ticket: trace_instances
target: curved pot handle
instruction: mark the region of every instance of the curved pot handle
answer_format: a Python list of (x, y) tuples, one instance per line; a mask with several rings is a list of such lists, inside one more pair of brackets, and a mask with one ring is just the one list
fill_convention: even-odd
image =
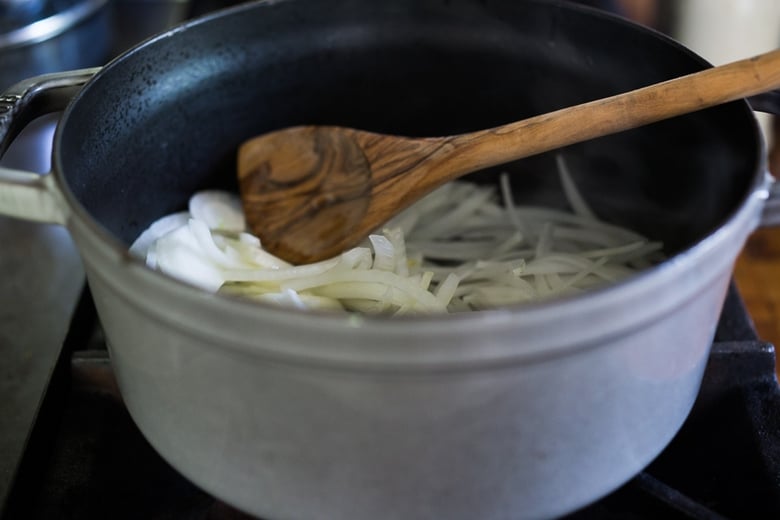
[[(13, 140), (25, 126), (38, 117), (49, 113), (63, 110), (78, 91), (100, 68), (91, 68), (43, 75), (34, 77), (17, 83), (0, 95), (0, 158)], [(61, 193), (54, 183), (52, 175), (45, 175), (0, 167), (0, 214), (29, 220), (61, 224), (65, 224), (67, 219), (67, 211), (61, 199)]]

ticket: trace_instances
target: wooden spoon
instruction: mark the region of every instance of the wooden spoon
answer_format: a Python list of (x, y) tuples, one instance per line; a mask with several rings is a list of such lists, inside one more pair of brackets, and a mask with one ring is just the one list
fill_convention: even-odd
[(272, 132), (248, 140), (240, 148), (238, 156), (238, 177), (243, 207), (249, 228), (261, 239), (266, 250), (294, 263), (306, 263), (331, 257), (358, 243), (394, 215), (442, 184), (472, 172), (586, 140), (615, 133), (760, 93), (780, 87), (780, 49), (771, 52), (618, 95), (567, 108), (497, 127), (454, 136), (415, 138), (387, 135), (334, 126), (300, 126)]

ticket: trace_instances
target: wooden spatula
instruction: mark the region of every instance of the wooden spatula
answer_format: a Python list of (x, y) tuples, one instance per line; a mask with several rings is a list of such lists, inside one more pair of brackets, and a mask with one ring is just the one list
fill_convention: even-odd
[(311, 262), (331, 257), (358, 243), (394, 215), (442, 184), (472, 172), (579, 142), (633, 128), (771, 90), (780, 87), (780, 49), (771, 52), (618, 95), (567, 108), (498, 127), (452, 136), (416, 138), (380, 134), (349, 128), (329, 126), (300, 126), (272, 132), (248, 140), (240, 148), (238, 158), (238, 177), (244, 213), (251, 231), (261, 238), (264, 249), (294, 263)]

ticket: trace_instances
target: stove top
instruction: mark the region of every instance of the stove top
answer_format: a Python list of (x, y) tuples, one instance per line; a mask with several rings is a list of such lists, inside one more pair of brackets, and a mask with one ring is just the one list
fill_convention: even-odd
[[(244, 519), (251, 518), (206, 494), (175, 471), (159, 457), (138, 431), (123, 405), (113, 375), (88, 291), (82, 298), (10, 493), (2, 519), (101, 519), (195, 520)], [(737, 291), (732, 287), (728, 296), (698, 399), (690, 416), (671, 444), (646, 470), (608, 497), (565, 518), (569, 520), (610, 519), (695, 519), (780, 518), (780, 391), (775, 374), (775, 356), (773, 346), (759, 341)]]

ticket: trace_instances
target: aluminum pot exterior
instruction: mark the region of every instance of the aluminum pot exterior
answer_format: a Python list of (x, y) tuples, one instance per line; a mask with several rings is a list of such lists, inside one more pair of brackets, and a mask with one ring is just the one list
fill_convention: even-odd
[[(397, 518), (509, 519), (557, 517), (587, 504), (626, 482), (662, 450), (684, 421), (695, 399), (735, 255), (756, 221), (762, 203), (757, 195), (725, 229), (664, 272), (652, 273), (634, 287), (622, 286), (590, 300), (571, 301), (539, 310), (525, 323), (516, 323), (512, 313), (480, 319), (439, 323), (434, 333), (425, 321), (392, 328), (346, 319), (339, 321), (253, 309), (167, 281), (116, 255), (86, 224), (75, 218), (70, 227), (82, 254), (123, 396), (134, 419), (154, 447), (181, 473), (219, 498), (262, 518), (392, 519)], [(351, 350), (403, 350), (397, 361), (360, 359), (349, 355)], [(549, 330), (571, 323), (563, 352), (543, 353), (551, 344)], [(293, 344), (343, 352), (341, 360), (294, 352)], [(656, 301), (652, 314), (636, 321), (630, 306)], [(496, 353), (496, 358), (458, 360), (458, 354), (477, 349)], [(513, 347), (519, 340), (540, 353), (525, 355)], [(410, 348), (432, 356), (429, 363), (412, 357)]]
[[(3, 209), (34, 218), (36, 204), (46, 208), (37, 218), (66, 223), (80, 251), (126, 404), (147, 439), (178, 471), (214, 495), (249, 512), (266, 518), (541, 518), (561, 515), (600, 497), (629, 479), (663, 449), (683, 422), (695, 398), (734, 259), (759, 218), (768, 189), (759, 160), (748, 158), (753, 167), (735, 172), (739, 203), (718, 209), (713, 231), (678, 249), (673, 259), (622, 284), (558, 302), (453, 317), (387, 320), (366, 317), (301, 314), (210, 295), (146, 269), (138, 259), (129, 258), (113, 222), (151, 217), (123, 212), (123, 192), (131, 193), (130, 201), (143, 206), (138, 194), (172, 204), (190, 191), (190, 176), (173, 176), (167, 193), (134, 191), (135, 178), (116, 181), (129, 157), (117, 154), (111, 139), (99, 143), (115, 161), (115, 168), (98, 168), (101, 149), (85, 155), (78, 169), (73, 162), (92, 127), (102, 105), (124, 108), (123, 99), (144, 94), (119, 90), (109, 102), (95, 93), (132, 73), (160, 88), (205, 95), (198, 82), (179, 84), (153, 70), (146, 77), (131, 65), (179, 38), (201, 39), (208, 24), (175, 31), (104, 69), (78, 96), (65, 116), (55, 140), (55, 173), (25, 191), (29, 205), (9, 204), (0, 197)], [(264, 8), (317, 4), (287, 1), (239, 8), (212, 20), (247, 18), (254, 31), (263, 19), (277, 21)], [(196, 117), (183, 106), (176, 106), (192, 124), (209, 122), (221, 133), (229, 132), (216, 110)], [(108, 187), (98, 191), (110, 211), (103, 217), (78, 191), (93, 185)], [(742, 119), (743, 132), (750, 135), (745, 153), (761, 153), (756, 129)], [(192, 58), (182, 54), (172, 59), (191, 79), (211, 71), (180, 64)], [(573, 159), (583, 161), (600, 153), (598, 144), (574, 150)], [(451, 8), (483, 9), (482, 2), (462, 2)], [(569, 16), (557, 2), (551, 2), (553, 16)], [(148, 138), (174, 149), (162, 133)], [(203, 140), (198, 145), (213, 153), (215, 145)], [(142, 122), (141, 110), (126, 118)], [(443, 10), (437, 1), (425, 6)]]

